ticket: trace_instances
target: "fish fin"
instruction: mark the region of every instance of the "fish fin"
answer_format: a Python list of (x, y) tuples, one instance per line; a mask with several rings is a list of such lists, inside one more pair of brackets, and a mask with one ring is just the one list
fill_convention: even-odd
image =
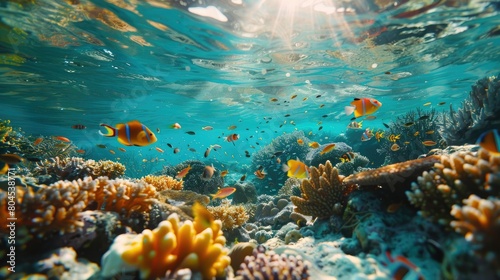
[(350, 115), (354, 112), (356, 107), (352, 106), (345, 106), (344, 109), (346, 115)]
[(282, 164), (282, 171), (285, 172), (289, 171), (290, 167), (288, 165), (284, 164)]
[(116, 134), (117, 130), (111, 126), (106, 124), (103, 124), (103, 123), (99, 125), (102, 126), (106, 129), (106, 133), (102, 133), (99, 129), (99, 134), (106, 137), (112, 137), (116, 136)]

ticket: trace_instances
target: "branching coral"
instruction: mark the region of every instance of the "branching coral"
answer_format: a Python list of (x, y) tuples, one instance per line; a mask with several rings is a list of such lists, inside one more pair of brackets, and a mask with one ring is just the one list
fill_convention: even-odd
[(4, 142), (6, 141), (6, 137), (8, 136), (11, 131), (12, 133), (12, 128), (10, 125), (10, 120), (0, 120), (0, 142)]
[(500, 79), (493, 76), (491, 77), (486, 77), (478, 81), (473, 85), (468, 98), (462, 102), (462, 107), (458, 111), (454, 111), (450, 104), (450, 113), (442, 115), (439, 130), (442, 136), (446, 141), (448, 145), (460, 145), (466, 143), (474, 143), (480, 134), (485, 131), (494, 127), (500, 113)]
[(411, 191), (406, 192), (408, 198), (413, 205), (420, 209), (421, 215), (439, 223), (447, 226), (452, 219), (450, 212), (453, 204), (462, 205), (462, 200), (473, 194), (483, 198), (490, 196), (500, 196), (500, 156), (495, 156), (484, 149), (480, 149), (475, 156), (472, 152), (459, 152), (449, 155), (443, 155), (439, 156), (440, 162), (436, 163), (431, 171), (423, 173), (412, 185)]
[(229, 250), (223, 247), (226, 242), (221, 229), (222, 225), (219, 220), (207, 219), (205, 215), (196, 214), (193, 222), (189, 221), (180, 222), (177, 214), (171, 214), (166, 221), (161, 222), (155, 230), (144, 230), (140, 235), (124, 234), (117, 237), (112, 246), (102, 259), (102, 276), (111, 277), (124, 270), (139, 270), (141, 279), (153, 279), (166, 276), (169, 280), (179, 269), (188, 268), (194, 271), (199, 271), (204, 279), (210, 279), (224, 276), (226, 267), (231, 263), (227, 255)]
[[(53, 232), (65, 233), (77, 231), (83, 224), (80, 218), (80, 213), (87, 209), (95, 209), (116, 212), (127, 217), (134, 213), (140, 213), (147, 216), (147, 211), (155, 201), (156, 193), (154, 186), (143, 183), (135, 183), (124, 179), (109, 180), (105, 177), (100, 177), (94, 180), (90, 176), (82, 180), (80, 179), (72, 182), (66, 181), (60, 181), (49, 186), (43, 186), (35, 193), (32, 188), (16, 187), (16, 200), (15, 215), (19, 227), (26, 227), (33, 233), (40, 235)], [(8, 201), (9, 197), (5, 191), (0, 190), (0, 218), (6, 220), (11, 214), (8, 209)], [(6, 232), (6, 228), (0, 228), (1, 231)]]
[(240, 265), (240, 269), (236, 272), (237, 278), (235, 279), (242, 279), (255, 280), (259, 279), (268, 280), (289, 279), (300, 280), (310, 279), (309, 268), (300, 255), (287, 255), (283, 254), (279, 255), (272, 251), (268, 251), (261, 245), (254, 250), (252, 255), (245, 258), (244, 262)]
[(170, 190), (182, 190), (183, 188), (183, 180), (179, 181), (170, 176), (162, 175), (157, 176), (153, 175), (148, 175), (141, 178), (141, 181), (145, 182), (145, 183), (153, 185), (156, 189), (157, 191)]
[(492, 264), (500, 274), (500, 243), (497, 241), (500, 234), (500, 199), (491, 197), (487, 199), (482, 199), (475, 195), (471, 195), (464, 201), (464, 206), (453, 205), (451, 214), (456, 220), (451, 222), (451, 226), (459, 233), (464, 235), (467, 241), (475, 245), (474, 252), (481, 258)]
[(57, 157), (37, 163), (37, 167), (33, 170), (33, 176), (47, 175), (51, 175), (51, 181), (46, 183), (52, 183), (61, 180), (69, 180), (82, 179), (88, 176), (92, 176), (96, 177), (101, 176), (105, 176), (112, 179), (122, 176), (125, 172), (125, 166), (120, 163), (107, 160), (105, 161), (86, 160), (76, 157), (61, 159)]
[(225, 200), (221, 205), (212, 207), (210, 206), (206, 209), (213, 215), (216, 220), (221, 220), (222, 224), (222, 230), (230, 230), (242, 226), (249, 219), (249, 215), (247, 214), (244, 206), (240, 205), (231, 205), (229, 201)]
[(323, 165), (319, 165), (319, 167), (310, 167), (310, 178), (302, 181), (301, 188), (302, 197), (292, 196), (291, 199), (292, 203), (296, 206), (295, 211), (302, 214), (315, 217), (326, 218), (335, 215), (341, 215), (345, 205), (347, 187), (342, 185), (343, 176), (339, 176), (337, 169), (332, 167), (331, 163), (328, 161)]

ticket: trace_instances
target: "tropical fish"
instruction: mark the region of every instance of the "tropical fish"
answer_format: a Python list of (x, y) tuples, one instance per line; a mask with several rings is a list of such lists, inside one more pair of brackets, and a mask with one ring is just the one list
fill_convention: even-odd
[(188, 131), (184, 133), (187, 133), (185, 134), (191, 135), (195, 135), (195, 132), (193, 131)]
[(386, 128), (390, 128), (390, 126), (388, 124), (384, 123), (383, 124)]
[(397, 202), (399, 203), (391, 203), (386, 209), (387, 212), (390, 213), (394, 213), (404, 204), (401, 202)]
[(297, 142), (301, 147), (304, 143), (304, 141), (303, 140), (299, 138), (298, 140), (297, 138)]
[(293, 95), (292, 94), (291, 99), (293, 99), (297, 97), (296, 93), (295, 95)]
[(245, 173), (244, 175), (240, 177), (240, 181), (245, 181), (247, 175)]
[(105, 149), (106, 147), (106, 145), (102, 144), (97, 144), (96, 146), (99, 148)]
[(36, 146), (40, 144), (44, 139), (41, 137), (37, 138), (35, 141), (34, 139), (33, 145)]
[(221, 170), (220, 176), (223, 177), (224, 177), (229, 173), (228, 170), (223, 170), (222, 172)]
[(86, 126), (82, 124), (76, 124), (71, 126), (73, 127), (71, 128), (81, 130), (86, 128)]
[(381, 138), (382, 140), (384, 133), (383, 131), (377, 131), (375, 135), (375, 136), (376, 139), (379, 143)]
[(370, 129), (368, 127), (363, 133), (361, 136), (361, 141), (367, 141), (371, 140), (373, 136), (374, 136), (372, 131), (368, 130)]
[(227, 128), (229, 130), (233, 130), (237, 128), (237, 126), (236, 125), (232, 125)]
[(217, 150), (222, 148), (220, 145), (216, 144), (210, 146), (214, 151), (218, 151)]
[(211, 126), (205, 126), (201, 128), (203, 129), (202, 130), (208, 131), (213, 130), (213, 127)]
[(68, 138), (61, 136), (55, 136), (54, 138), (57, 140), (64, 142), (71, 142)]
[(85, 154), (85, 150), (81, 149), (76, 150), (76, 152), (80, 154)]
[(117, 124), (115, 128), (106, 124), (100, 124), (107, 129), (106, 135), (100, 131), (98, 132), (105, 137), (117, 137), (119, 143), (128, 146), (144, 146), (149, 145), (156, 142), (157, 139), (153, 132), (143, 124), (136, 120), (123, 124), (124, 123)]
[(371, 98), (354, 98), (354, 101), (350, 102), (352, 106), (345, 106), (345, 114), (348, 115), (352, 114), (354, 111), (354, 117), (357, 118), (366, 115), (372, 114), (376, 112), (382, 105), (378, 100)]
[(0, 161), (4, 162), (10, 165), (14, 165), (22, 162), (23, 160), (24, 159), (20, 156), (16, 154), (1, 154), (0, 157)]
[(344, 154), (339, 158), (343, 163), (345, 162), (349, 162), (353, 160), (355, 156), (356, 155), (352, 152), (348, 152)]
[(214, 194), (210, 194), (211, 197), (212, 195), (212, 199), (216, 199), (217, 198), (222, 199), (227, 197), (232, 194), (236, 191), (236, 188), (232, 187), (227, 187), (225, 188), (220, 189)]
[(327, 144), (322, 150), (320, 153), (320, 155), (324, 155), (323, 154), (331, 152), (335, 147), (337, 145), (334, 143), (330, 143), (332, 144)]
[(424, 115), (418, 118), (420, 119), (417, 120), (425, 120), (430, 118), (430, 116), (428, 115)]
[(390, 279), (398, 280), (409, 279), (423, 280), (425, 279), (421, 273), (419, 268), (408, 259), (406, 257), (399, 255), (394, 257), (389, 250), (385, 250), (384, 258), (381, 262), (389, 269), (391, 275)]
[(282, 167), (283, 172), (287, 172), (287, 176), (293, 178), (306, 178), (310, 175), (309, 174), (308, 168), (304, 163), (297, 159), (297, 160), (290, 159), (289, 161), (288, 159), (287, 165), (283, 164)]
[(437, 143), (431, 140), (426, 140), (422, 142), (423, 145), (428, 146), (433, 146), (437, 144)]
[(481, 134), (476, 143), (476, 144), (492, 153), (496, 155), (500, 155), (500, 135), (498, 130), (496, 129), (492, 129)]
[(115, 154), (116, 154), (114, 150), (110, 149), (109, 152), (114, 155)]
[(157, 128), (156, 130), (159, 135), (160, 132), (160, 128)]
[(275, 102), (279, 100), (276, 98), (271, 98), (270, 100), (271, 102)]
[(442, 105), (446, 104), (446, 102), (439, 102), (438, 105)]
[(400, 150), (400, 146), (398, 144), (394, 143), (391, 147), (391, 149), (390, 147), (391, 151), (396, 151)]
[(205, 158), (209, 156), (211, 149), (211, 147), (208, 147), (205, 152), (204, 155)]
[(2, 164), (0, 161), (0, 175), (7, 174), (8, 170), (9, 170), (9, 166), (8, 164), (3, 162)]
[(175, 178), (178, 179), (183, 179), (188, 173), (192, 168), (189, 164), (188, 166), (183, 169), (176, 174)]
[(388, 137), (388, 140), (391, 142), (395, 142), (400, 139), (400, 135), (396, 135), (392, 134)]
[(361, 129), (362, 127), (362, 121), (360, 122), (352, 121), (352, 123), (351, 121), (347, 127), (349, 129)]
[(319, 148), (320, 144), (317, 142), (311, 142), (308, 144), (311, 148), (315, 149)]
[(192, 210), (194, 218), (197, 224), (201, 225), (203, 229), (210, 228), (212, 227), (214, 220), (215, 220), (213, 216), (202, 204), (197, 201), (193, 204)]
[(204, 169), (202, 174), (201, 175), (201, 179), (205, 181), (207, 181), (211, 180), (211, 179), (214, 174), (216, 170), (213, 166), (214, 165), (210, 166), (206, 165)]
[(155, 146), (156, 151), (161, 152), (159, 153), (164, 153), (164, 150), (160, 149), (162, 148), (156, 147)]
[(408, 122), (404, 124), (403, 125), (403, 126), (408, 127), (410, 127), (414, 125), (416, 123), (412, 122)]
[(121, 151), (121, 152), (125, 152), (127, 151), (123, 148), (121, 147), (117, 149)]
[(425, 133), (429, 135), (434, 133), (436, 131), (432, 130), (427, 131)]
[(426, 102), (428, 103), (423, 104), (423, 106), (430, 106), (431, 104), (431, 102)]
[(175, 123), (169, 126), (171, 129), (180, 129), (181, 127), (182, 126), (178, 123)]
[(238, 135), (240, 134), (232, 134), (226, 137), (226, 139), (227, 142), (231, 142), (234, 144), (232, 145), (236, 145), (234, 143), (234, 141), (238, 140), (240, 136)]
[(174, 148), (173, 153), (176, 154), (180, 152), (180, 149), (178, 148)]
[(421, 132), (417, 131), (413, 134), (415, 137), (419, 135), (420, 133)]
[(264, 179), (267, 174), (261, 169), (259, 169), (255, 171), (254, 174), (258, 179)]
[(376, 118), (376, 116), (370, 115), (364, 118), (366, 119), (363, 120), (375, 120)]

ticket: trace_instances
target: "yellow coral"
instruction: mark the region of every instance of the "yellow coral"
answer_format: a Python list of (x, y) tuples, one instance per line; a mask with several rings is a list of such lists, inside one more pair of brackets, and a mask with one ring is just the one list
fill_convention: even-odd
[(329, 160), (324, 165), (320, 164), (318, 168), (314, 167), (310, 167), (310, 178), (302, 181), (300, 188), (301, 189), (302, 197), (292, 196), (291, 199), (292, 203), (296, 206), (295, 211), (302, 214), (317, 217), (324, 218), (329, 217), (335, 214), (341, 214), (345, 205), (345, 193), (348, 188), (342, 185), (343, 176), (339, 175), (337, 169), (333, 167)]
[(229, 200), (224, 200), (221, 205), (212, 207), (210, 206), (206, 209), (213, 215), (216, 220), (221, 220), (222, 224), (222, 230), (228, 230), (233, 229), (239, 227), (248, 221), (249, 217), (247, 213), (246, 208), (242, 205), (230, 205)]
[(0, 142), (5, 142), (6, 138), (9, 134), (11, 131), (12, 133), (12, 127), (10, 127), (10, 120), (0, 120)]
[[(110, 277), (118, 272), (117, 263), (123, 263), (128, 266), (139, 270), (141, 279), (151, 279), (167, 276), (168, 280), (180, 269), (187, 268), (201, 273), (203, 279), (210, 279), (224, 276), (226, 267), (231, 263), (228, 254), (228, 249), (224, 247), (226, 240), (223, 235), (220, 220), (207, 220), (205, 215), (200, 215), (194, 206), (195, 217), (194, 222), (186, 221), (181, 223), (177, 214), (171, 214), (166, 221), (161, 222), (155, 230), (145, 230), (140, 234), (135, 236), (127, 235), (119, 235), (110, 249), (104, 256), (102, 262), (103, 276)], [(123, 244), (123, 239), (131, 238), (130, 242)]]
[(182, 190), (183, 188), (183, 182), (185, 181), (179, 181), (175, 179), (172, 177), (164, 175), (156, 176), (152, 175), (148, 175), (141, 178), (141, 181), (143, 181), (154, 186), (155, 187), (157, 191), (170, 190)]

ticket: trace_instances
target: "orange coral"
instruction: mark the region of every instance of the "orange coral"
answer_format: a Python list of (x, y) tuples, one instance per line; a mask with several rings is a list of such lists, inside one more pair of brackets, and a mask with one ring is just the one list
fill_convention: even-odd
[(148, 175), (141, 178), (141, 181), (145, 182), (154, 186), (159, 193), (159, 191), (168, 190), (182, 190), (183, 188), (183, 182), (185, 181), (179, 181), (170, 176), (163, 175), (157, 176), (152, 175)]
[(228, 230), (233, 229), (239, 227), (245, 223), (249, 219), (249, 215), (248, 215), (244, 206), (240, 205), (231, 205), (228, 200), (224, 200), (221, 205), (212, 207), (208, 207), (207, 210), (213, 215), (216, 220), (221, 220), (222, 224), (222, 230)]

